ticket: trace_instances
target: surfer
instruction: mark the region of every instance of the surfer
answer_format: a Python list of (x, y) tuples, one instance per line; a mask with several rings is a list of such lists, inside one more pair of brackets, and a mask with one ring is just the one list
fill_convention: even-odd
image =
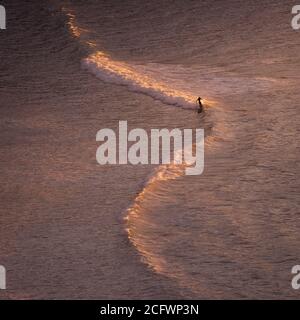
[(198, 113), (202, 113), (203, 109), (203, 106), (201, 100), (203, 99), (200, 97), (199, 96), (197, 100), (196, 100), (198, 103), (199, 104)]

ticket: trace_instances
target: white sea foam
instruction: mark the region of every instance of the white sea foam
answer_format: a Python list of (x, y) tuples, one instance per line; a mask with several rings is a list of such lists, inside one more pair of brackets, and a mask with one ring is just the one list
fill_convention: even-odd
[(102, 53), (96, 53), (83, 60), (82, 63), (83, 68), (93, 73), (97, 77), (103, 81), (109, 83), (126, 86), (131, 91), (141, 93), (149, 96), (166, 104), (173, 105), (178, 107), (194, 109), (197, 108), (195, 97), (192, 95), (176, 89), (168, 87), (165, 83), (159, 82), (152, 78), (137, 71), (134, 67), (122, 62), (112, 60), (110, 57)]

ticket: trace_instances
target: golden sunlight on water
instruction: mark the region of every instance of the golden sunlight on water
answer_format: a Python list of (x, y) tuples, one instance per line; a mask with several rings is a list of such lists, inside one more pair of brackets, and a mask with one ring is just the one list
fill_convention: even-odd
[[(108, 54), (102, 51), (98, 50), (83, 60), (83, 66), (93, 73), (103, 81), (115, 84), (128, 86), (130, 90), (146, 94), (167, 104), (193, 109), (197, 108), (196, 99), (195, 95), (188, 91), (173, 88), (165, 82), (156, 80), (154, 76), (150, 76), (144, 73), (134, 66), (124, 62), (115, 60)], [(171, 275), (165, 271), (168, 269), (168, 264), (162, 255), (155, 254), (147, 242), (144, 241), (140, 228), (140, 222), (143, 217), (143, 209), (144, 203), (149, 195), (154, 194), (162, 182), (177, 179), (185, 174), (185, 170), (189, 165), (186, 163), (179, 164), (173, 163), (168, 165), (160, 165), (153, 174), (144, 187), (134, 200), (133, 204), (126, 210), (124, 220), (126, 224), (126, 231), (128, 239), (140, 254), (142, 261), (157, 273), (169, 276)], [(76, 25), (76, 18), (74, 14), (67, 12), (66, 14), (69, 20), (68, 25), (71, 34), (75, 37), (79, 38), (88, 31), (81, 28)], [(203, 104), (207, 107), (216, 106), (216, 111), (218, 108), (216, 101), (209, 99), (203, 99)], [(84, 43), (90, 48), (97, 50), (97, 45), (94, 41), (84, 39)], [(207, 136), (205, 144), (209, 145), (214, 141), (214, 137)], [(178, 275), (173, 278), (179, 282), (186, 278), (183, 273), (180, 278)], [(178, 151), (180, 155), (182, 150), (175, 151), (175, 159)]]
[[(145, 223), (143, 218), (145, 202), (151, 198), (161, 186), (160, 184), (164, 182), (177, 179), (184, 175), (187, 164), (182, 164), (160, 165), (154, 174), (143, 189), (135, 199), (133, 204), (126, 211), (125, 219), (127, 236), (131, 243), (140, 254), (141, 260), (144, 263), (155, 272), (173, 280), (182, 288), (188, 288), (194, 294), (198, 294), (198, 289), (196, 284), (190, 282), (185, 270), (177, 267), (175, 271), (171, 269), (169, 263), (162, 254), (157, 253), (153, 248), (153, 244), (147, 240), (147, 234), (143, 233), (148, 231), (143, 229), (143, 224)], [(201, 290), (207, 294), (212, 296), (214, 293), (217, 298), (219, 296), (209, 288), (208, 288), (206, 283), (199, 280), (197, 284), (201, 283)], [(150, 223), (148, 219), (146, 219), (146, 224)], [(159, 243), (160, 239), (156, 239), (157, 243)]]
[(136, 237), (134, 229), (134, 226), (136, 222), (136, 219), (139, 219), (142, 212), (142, 204), (144, 200), (148, 193), (154, 192), (160, 182), (164, 181), (173, 180), (183, 175), (185, 170), (186, 166), (185, 164), (172, 164), (168, 165), (162, 165), (158, 167), (155, 173), (149, 180), (147, 184), (135, 199), (133, 205), (126, 210), (126, 215), (124, 219), (127, 225), (126, 231), (128, 236), (128, 238), (133, 245), (141, 255), (143, 258), (143, 262), (145, 263), (157, 273), (162, 273), (165, 269), (164, 265), (165, 265), (163, 257), (159, 257), (151, 253), (151, 247), (150, 249), (145, 245), (140, 237)]
[[(135, 199), (133, 204), (126, 210), (126, 214), (124, 218), (126, 222), (127, 227), (126, 229), (129, 240), (140, 253), (142, 257), (144, 262), (150, 267), (157, 272), (163, 274), (165, 269), (165, 265), (163, 257), (158, 256), (153, 254), (151, 248), (144, 242), (142, 237), (138, 236), (135, 232), (137, 226), (143, 214), (143, 204), (149, 194), (153, 194), (158, 189), (159, 185), (163, 182), (177, 179), (185, 174), (185, 169), (191, 165), (183, 161), (183, 163), (173, 163), (165, 165), (160, 165), (156, 170), (143, 189), (138, 195)], [(174, 161), (179, 160), (182, 156), (182, 150), (176, 150), (174, 156)]]
[[(149, 94), (152, 98), (160, 100), (166, 103), (187, 108), (197, 108), (196, 97), (194, 94), (183, 90), (179, 90), (171, 87), (167, 84), (159, 81), (140, 72), (134, 66), (127, 63), (115, 60), (106, 53), (102, 51), (97, 51), (93, 53), (83, 61), (85, 67), (89, 69), (99, 78), (107, 82), (111, 82), (122, 85), (127, 85), (131, 90)], [(83, 34), (87, 34), (88, 30), (78, 26), (76, 22), (76, 15), (65, 8), (61, 8), (68, 18), (68, 22), (67, 25), (71, 34), (76, 38), (80, 38)], [(202, 98), (202, 100), (205, 107), (211, 107), (217, 104), (213, 99)], [(84, 39), (84, 43), (90, 48), (96, 49), (97, 45), (94, 41), (90, 40)]]
[(69, 29), (71, 33), (74, 37), (79, 38), (81, 36), (82, 32), (87, 31), (85, 30), (80, 28), (76, 25), (75, 18), (76, 18), (74, 14), (70, 12), (65, 8), (62, 8), (62, 10), (66, 15), (68, 18), (68, 22), (67, 24)]
[[(132, 66), (126, 63), (114, 60), (108, 55), (100, 51), (98, 51), (85, 59), (85, 63), (93, 68), (99, 70), (94, 71), (98, 77), (108, 81), (112, 79), (109, 78), (119, 77), (113, 81), (131, 86), (133, 90), (135, 86), (146, 91), (152, 91), (153, 95), (161, 95), (165, 96), (165, 99), (170, 99), (169, 104), (176, 104), (191, 108), (195, 107), (195, 96), (186, 92), (174, 89), (163, 83), (159, 82), (152, 78), (140, 73)], [(204, 103), (207, 104), (208, 100), (203, 99)], [(99, 74), (103, 72), (106, 74)]]

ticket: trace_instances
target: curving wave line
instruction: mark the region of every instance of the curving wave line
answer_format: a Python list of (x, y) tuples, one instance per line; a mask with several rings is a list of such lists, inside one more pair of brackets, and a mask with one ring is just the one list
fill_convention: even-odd
[[(147, 95), (166, 104), (189, 109), (194, 109), (198, 108), (195, 95), (179, 90), (173, 88), (164, 83), (144, 74), (133, 65), (112, 59), (108, 54), (102, 51), (96, 51), (86, 58), (82, 60), (82, 67), (92, 73), (98, 78), (105, 82), (125, 86), (131, 91)], [(79, 27), (76, 22), (76, 15), (69, 9), (63, 6), (62, 11), (68, 19), (67, 26), (72, 36), (76, 38), (94, 51), (97, 46), (95, 42), (88, 39), (86, 35), (90, 32), (86, 29)], [(212, 100), (203, 99), (203, 103), (208, 106), (214, 103)]]
[(138, 194), (133, 203), (125, 212), (124, 220), (126, 223), (126, 229), (129, 239), (134, 246), (143, 258), (143, 262), (147, 264), (152, 269), (158, 273), (166, 275), (167, 264), (161, 256), (159, 257), (151, 252), (143, 242), (143, 240), (139, 237), (135, 231), (136, 222), (140, 219), (143, 213), (143, 204), (148, 194), (153, 194), (161, 182), (163, 182), (177, 179), (185, 175), (185, 169), (191, 165), (185, 162), (181, 163), (175, 163), (182, 155), (182, 150), (180, 149), (175, 151), (174, 156), (174, 163), (159, 166), (149, 178), (141, 192)]
[[(171, 88), (165, 84), (143, 74), (130, 65), (126, 63), (114, 60), (107, 54), (100, 51), (96, 51), (82, 61), (82, 67), (91, 72), (97, 77), (103, 81), (109, 83), (126, 86), (131, 91), (145, 94), (168, 105), (173, 105), (179, 107), (193, 109), (197, 108), (195, 101), (195, 96), (182, 91)], [(156, 272), (168, 277), (173, 276), (165, 270), (168, 270), (168, 264), (162, 256), (157, 256), (151, 252), (151, 248), (149, 249), (137, 235), (134, 231), (136, 219), (141, 217), (143, 203), (147, 194), (153, 192), (162, 181), (167, 181), (177, 179), (185, 174), (185, 170), (189, 165), (185, 163), (180, 164), (176, 163), (175, 159), (181, 155), (182, 150), (174, 151), (174, 163), (166, 165), (160, 165), (146, 183), (142, 191), (138, 194), (133, 203), (126, 211), (124, 217), (126, 224), (126, 230), (128, 238), (133, 245), (140, 254), (143, 262)], [(65, 11), (68, 18), (68, 26), (71, 34), (79, 39), (86, 30), (80, 28), (76, 25), (75, 14)], [(94, 42), (86, 40), (85, 44), (91, 48), (97, 47)], [(181, 286), (185, 286), (180, 279), (185, 278), (182, 274), (182, 277), (174, 277)], [(211, 101), (205, 100), (206, 103)]]
[(158, 81), (139, 72), (132, 66), (123, 62), (114, 60), (106, 54), (100, 51), (92, 54), (87, 58), (82, 61), (83, 68), (88, 70), (104, 82), (126, 86), (131, 91), (145, 94), (168, 105), (173, 105), (178, 107), (194, 109), (197, 108), (194, 96), (182, 91), (171, 88), (165, 84)]
[(150, 250), (144, 244), (136, 235), (134, 231), (134, 227), (136, 219), (139, 219), (142, 213), (143, 202), (148, 193), (153, 192), (159, 183), (163, 181), (173, 180), (178, 178), (184, 175), (186, 165), (182, 164), (171, 164), (169, 165), (162, 165), (157, 168), (154, 173), (147, 182), (144, 187), (142, 191), (138, 194), (133, 203), (125, 212), (124, 220), (126, 223), (126, 231), (129, 239), (136, 249), (141, 255), (143, 258), (143, 262), (145, 263), (152, 269), (157, 273), (164, 274), (165, 264), (163, 257), (158, 257), (152, 254)]
[[(161, 187), (161, 183), (167, 181), (174, 180), (184, 176), (187, 164), (182, 164), (160, 165), (149, 179), (142, 190), (135, 199), (133, 203), (125, 212), (124, 220), (126, 224), (127, 237), (140, 255), (141, 261), (147, 265), (152, 270), (156, 273), (164, 276), (176, 282), (179, 287), (185, 290), (189, 290), (185, 294), (191, 297), (202, 295), (218, 298), (222, 297), (214, 289), (209, 286), (205, 279), (197, 279), (197, 282), (190, 281), (190, 278), (184, 269), (174, 265), (170, 266), (170, 262), (163, 256), (165, 255), (156, 252), (152, 248), (153, 243), (148, 241), (147, 240), (142, 227), (145, 222), (143, 218), (149, 197), (151, 198)], [(149, 220), (145, 223), (149, 224)]]

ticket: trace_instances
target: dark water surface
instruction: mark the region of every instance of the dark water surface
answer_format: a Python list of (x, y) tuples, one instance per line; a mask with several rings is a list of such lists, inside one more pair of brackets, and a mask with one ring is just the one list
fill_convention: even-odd
[[(299, 298), (299, 293), (291, 288), (291, 267), (300, 263), (299, 206), (299, 102), (300, 34), (291, 29), (291, 3), (279, 1), (172, 1), (43, 1), (3, 1), (8, 13), (8, 29), (0, 32), (0, 156), (1, 198), (0, 221), (0, 264), (7, 268), (7, 291), (0, 291), (0, 298), (112, 298)], [(186, 176), (176, 168), (160, 166), (99, 166), (96, 161), (96, 132), (103, 128), (117, 129), (119, 120), (127, 120), (130, 128), (204, 128), (206, 133), (205, 148), (205, 171), (201, 176)], [(200, 116), (193, 110), (194, 98), (200, 95), (206, 99), (206, 113)]]

